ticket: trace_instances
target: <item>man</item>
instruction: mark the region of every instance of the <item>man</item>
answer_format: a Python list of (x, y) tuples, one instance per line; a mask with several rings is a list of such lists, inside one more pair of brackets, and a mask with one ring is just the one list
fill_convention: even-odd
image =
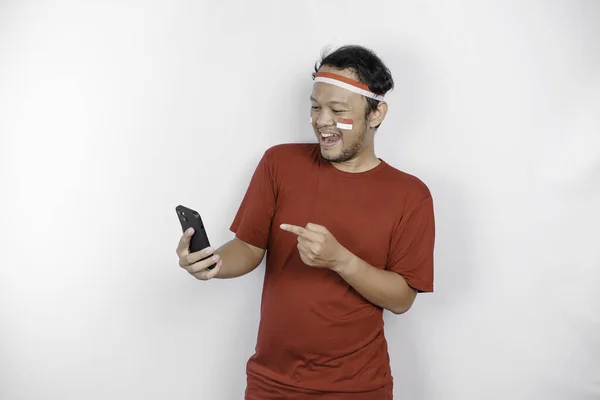
[[(418, 292), (433, 292), (434, 213), (431, 192), (418, 178), (397, 170), (374, 154), (374, 136), (389, 110), (383, 95), (394, 87), (390, 72), (374, 53), (362, 47), (345, 46), (328, 55), (315, 67), (314, 82), (311, 98), (311, 121), (318, 143), (277, 145), (267, 150), (259, 163), (231, 227), (236, 237), (214, 252), (214, 258), (198, 261), (213, 252), (209, 248), (190, 255), (188, 248), (192, 232), (184, 232), (177, 250), (181, 266), (200, 280), (241, 276), (255, 269), (267, 254), (260, 323), (255, 354), (247, 362), (246, 400), (286, 399), (357, 400), (392, 400), (393, 384), (383, 324), (383, 308), (400, 315), (410, 309)], [(214, 270), (205, 269), (216, 262)]]

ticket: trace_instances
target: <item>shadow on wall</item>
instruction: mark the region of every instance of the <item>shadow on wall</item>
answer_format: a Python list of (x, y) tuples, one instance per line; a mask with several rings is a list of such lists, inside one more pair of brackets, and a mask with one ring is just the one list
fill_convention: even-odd
[[(471, 230), (476, 226), (476, 217), (470, 210), (470, 192), (464, 181), (460, 181), (446, 171), (439, 168), (439, 163), (427, 160), (428, 155), (424, 153), (418, 164), (408, 167), (415, 171), (409, 171), (425, 182), (433, 195), (436, 226), (435, 261), (435, 292), (431, 295), (423, 294), (421, 298), (429, 295), (435, 305), (435, 312), (446, 312), (464, 301), (464, 297), (469, 294), (472, 275), (475, 270), (469, 251), (475, 235)], [(434, 104), (432, 99), (428, 99), (428, 95), (432, 90), (427, 86), (428, 78), (427, 66), (420, 62), (419, 56), (408, 49), (400, 52), (395, 48), (384, 53), (392, 56), (388, 64), (394, 76), (395, 84), (393, 104), (388, 116), (394, 119), (394, 128), (398, 129), (397, 140), (386, 142), (386, 149), (391, 164), (403, 170), (402, 154), (410, 153), (410, 143), (414, 142), (414, 136), (419, 132), (429, 138), (434, 138), (434, 134), (428, 134), (430, 114), (427, 104)]]
[(449, 181), (440, 176), (435, 179), (431, 176), (427, 180), (432, 192), (435, 203), (436, 225), (435, 270), (434, 292), (419, 294), (412, 309), (402, 315), (394, 315), (386, 311), (384, 315), (385, 325), (385, 334), (388, 342), (395, 385), (394, 394), (402, 398), (431, 399), (433, 394), (428, 392), (435, 374), (424, 361), (432, 359), (429, 351), (424, 357), (422, 346), (430, 347), (424, 340), (423, 332), (429, 331), (436, 326), (439, 317), (453, 313), (467, 303), (466, 296), (472, 296), (475, 266), (469, 255), (469, 249), (473, 234), (469, 229), (471, 217), (467, 205), (466, 190), (461, 190), (458, 185), (454, 186)]
[[(433, 195), (436, 226), (434, 278), (434, 293), (418, 295), (414, 306), (408, 313), (397, 316), (386, 311), (384, 315), (385, 327), (394, 378), (394, 393), (396, 397), (428, 400), (434, 398), (429, 389), (436, 373), (423, 361), (432, 359), (430, 352), (425, 352), (422, 346), (427, 346), (422, 332), (430, 332), (440, 317), (460, 308), (466, 301), (465, 297), (472, 296), (475, 267), (469, 252), (473, 238), (474, 217), (469, 208), (469, 189), (445, 171), (438, 168), (436, 162), (429, 162), (425, 159), (416, 166), (416, 171), (406, 171), (417, 176), (427, 184)], [(430, 113), (426, 108), (428, 104), (434, 104), (427, 97), (431, 91), (427, 84), (427, 68), (419, 62), (418, 55), (403, 51), (401, 55), (396, 49), (385, 52), (393, 55), (388, 63), (395, 81), (395, 88), (388, 118), (393, 125), (398, 139), (387, 143), (385, 151), (391, 164), (402, 170), (402, 153), (410, 152), (411, 143), (415, 142), (414, 135), (419, 132), (433, 138), (428, 132)]]
[(426, 85), (427, 80), (426, 77), (427, 73), (426, 66), (418, 62), (418, 57), (416, 53), (409, 52), (409, 48), (403, 47), (401, 53), (396, 46), (394, 49), (385, 49), (385, 54), (390, 56), (382, 59), (391, 71), (394, 82), (394, 89), (388, 94), (389, 102), (389, 111), (386, 117), (387, 123), (391, 123), (395, 127), (399, 128), (399, 133), (411, 134), (409, 132), (419, 131), (419, 125), (424, 125), (428, 114), (429, 114), (425, 108), (425, 98), (429, 89)]

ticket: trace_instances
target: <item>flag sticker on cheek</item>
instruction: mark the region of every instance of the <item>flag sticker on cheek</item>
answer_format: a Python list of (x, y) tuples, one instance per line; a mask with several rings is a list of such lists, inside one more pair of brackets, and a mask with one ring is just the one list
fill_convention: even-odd
[[(353, 120), (351, 119), (345, 119), (341, 118), (343, 119), (338, 119), (336, 126), (339, 129), (348, 130), (352, 130), (353, 126)], [(310, 123), (312, 124), (313, 122), (312, 115), (310, 118)]]
[(336, 125), (338, 129), (351, 130), (352, 130), (353, 126), (353, 120), (351, 119), (345, 119), (341, 118), (343, 119), (338, 119), (337, 124), (338, 125)]

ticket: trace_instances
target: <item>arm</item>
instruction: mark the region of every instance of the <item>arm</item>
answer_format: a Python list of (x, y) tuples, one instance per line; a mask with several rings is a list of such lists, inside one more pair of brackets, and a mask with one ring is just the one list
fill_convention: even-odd
[(433, 201), (430, 195), (413, 206), (410, 212), (406, 213), (392, 235), (390, 249), (385, 270), (377, 269), (359, 258), (346, 249), (342, 248), (340, 259), (342, 263), (335, 263), (333, 269), (347, 282), (369, 301), (398, 314), (408, 311), (414, 302), (418, 290), (424, 292), (433, 292), (433, 259), (435, 236), (435, 229)]
[(390, 311), (396, 314), (402, 314), (409, 310), (413, 303), (417, 295), (417, 291), (408, 285), (406, 281), (400, 274), (390, 271), (377, 269), (348, 251), (346, 251), (346, 255), (343, 262), (331, 269), (336, 272), (350, 285), (367, 300), (374, 304)]
[[(204, 281), (212, 279), (216, 277), (221, 278), (231, 278), (241, 276), (252, 271), (260, 264), (266, 251), (242, 241), (236, 237), (215, 251), (210, 247), (197, 251), (193, 253), (189, 253), (189, 247), (190, 239), (193, 234), (193, 229), (189, 228), (182, 236), (176, 251), (179, 257), (179, 265), (196, 278)], [(216, 264), (214, 268), (208, 271), (207, 267)]]
[(261, 262), (265, 254), (265, 250), (249, 244), (241, 240), (236, 237), (219, 248), (213, 253), (219, 256), (222, 263), (220, 269), (215, 278), (224, 279), (239, 277), (253, 271)]
[[(389, 310), (397, 315), (409, 310), (416, 298), (417, 290), (408, 284), (404, 277), (398, 272), (377, 269), (361, 259), (339, 243), (331, 233), (323, 226), (310, 223), (304, 228), (283, 223), (280, 228), (298, 235), (298, 248), (300, 257), (304, 263), (310, 266), (322, 268), (328, 268), (337, 273), (362, 296), (373, 304)], [(415, 264), (411, 263), (414, 267), (419, 259), (415, 259)]]

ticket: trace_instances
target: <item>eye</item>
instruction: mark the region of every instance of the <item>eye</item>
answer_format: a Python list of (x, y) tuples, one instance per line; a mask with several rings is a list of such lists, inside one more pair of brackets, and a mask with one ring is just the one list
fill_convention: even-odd
[(335, 113), (340, 113), (344, 112), (344, 110), (331, 110)]
[(320, 109), (320, 107), (314, 106), (311, 107), (312, 110), (316, 110)]

